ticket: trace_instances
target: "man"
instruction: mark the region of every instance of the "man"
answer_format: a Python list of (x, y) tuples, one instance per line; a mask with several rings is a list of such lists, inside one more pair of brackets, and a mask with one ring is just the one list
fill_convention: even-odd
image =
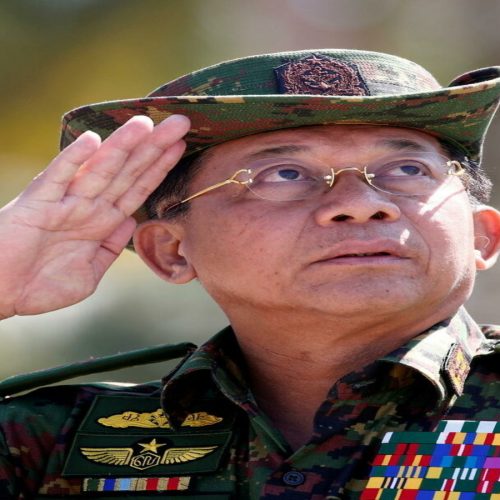
[[(421, 66), (393, 56), (360, 51), (318, 50), (250, 57), (206, 68), (166, 84), (147, 98), (93, 105), (68, 112), (63, 123), (62, 153), (0, 216), (2, 241), (8, 241), (0, 271), (3, 288), (0, 315), (35, 314), (70, 305), (88, 296), (133, 235), (136, 252), (161, 278), (176, 284), (198, 279), (228, 316), (231, 326), (196, 351), (187, 345), (188, 355), (160, 384), (120, 387), (106, 384), (41, 388), (21, 397), (12, 393), (63, 378), (68, 368), (4, 382), (1, 413), (0, 490), (5, 497), (54, 498), (59, 495), (150, 498), (154, 493), (191, 498), (418, 498), (438, 498), (440, 490), (454, 491), (452, 498), (487, 498), (499, 493), (494, 459), (498, 456), (499, 384), (498, 327), (478, 327), (462, 307), (472, 291), (476, 270), (492, 267), (500, 250), (500, 213), (485, 204), (491, 186), (479, 164), (483, 139), (500, 97), (500, 68), (490, 68), (467, 73), (443, 89)], [(470, 455), (475, 461), (482, 452), (482, 461), (454, 463), (452, 455)], [(447, 439), (446, 466), (433, 460), (444, 457), (439, 439)], [(453, 441), (458, 430), (464, 430), (462, 442)]]

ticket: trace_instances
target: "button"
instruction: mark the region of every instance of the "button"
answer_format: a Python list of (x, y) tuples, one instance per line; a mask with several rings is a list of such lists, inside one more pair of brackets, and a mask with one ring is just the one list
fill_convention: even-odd
[(286, 485), (291, 486), (297, 486), (303, 484), (305, 481), (305, 475), (298, 471), (287, 471), (283, 476), (283, 481)]

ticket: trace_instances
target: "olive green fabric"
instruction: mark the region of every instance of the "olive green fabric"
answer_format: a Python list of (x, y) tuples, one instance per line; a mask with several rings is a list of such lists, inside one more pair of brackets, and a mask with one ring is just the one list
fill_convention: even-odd
[[(284, 437), (257, 405), (246, 380), (244, 362), (232, 329), (226, 329), (195, 351), (160, 384), (126, 387), (86, 385), (40, 389), (23, 396), (9, 398), (0, 404), (0, 498), (52, 498), (58, 495), (70, 498), (95, 498), (96, 492), (114, 491), (115, 498), (146, 498), (142, 490), (124, 489), (139, 478), (154, 482), (156, 476), (174, 478), (177, 472), (189, 480), (187, 489), (169, 492), (162, 490), (162, 498), (230, 498), (258, 500), (330, 498), (357, 499), (366, 486), (372, 463), (386, 432), (431, 432), (444, 420), (500, 421), (500, 357), (495, 348), (500, 342), (500, 327), (478, 327), (462, 309), (457, 315), (436, 325), (375, 363), (354, 370), (334, 383), (324, 401), (317, 410), (310, 440), (297, 450), (292, 450)], [(189, 447), (196, 458), (171, 469), (165, 465), (165, 453)], [(129, 454), (118, 464), (102, 468), (102, 457), (113, 459), (128, 449)], [(203, 411), (202, 426), (189, 426)], [(214, 455), (197, 450), (215, 446)], [(231, 436), (219, 440), (226, 433)]]
[(225, 62), (188, 74), (164, 85), (146, 97), (93, 104), (70, 111), (63, 118), (61, 147), (65, 147), (83, 132), (90, 129), (105, 137), (135, 114), (145, 114), (157, 122), (174, 113), (185, 114), (192, 120), (192, 128), (187, 137), (187, 155), (228, 140), (260, 132), (300, 126), (324, 124), (365, 124), (399, 126), (417, 129), (446, 138), (458, 145), (473, 159), (479, 156), (484, 134), (497, 107), (500, 94), (500, 67), (486, 68), (463, 74), (444, 88), (422, 67), (408, 60), (382, 53), (352, 50), (319, 49), (315, 50), (258, 55)]

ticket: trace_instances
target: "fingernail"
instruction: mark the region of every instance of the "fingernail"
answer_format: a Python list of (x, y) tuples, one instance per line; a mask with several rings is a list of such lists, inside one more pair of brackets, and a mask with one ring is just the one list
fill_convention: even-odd
[(189, 119), (187, 116), (179, 114), (175, 114), (171, 115), (163, 121), (173, 122), (177, 122), (180, 124), (185, 124), (189, 128), (191, 124)]
[(128, 120), (127, 123), (133, 121), (144, 121), (148, 123), (148, 124), (152, 123), (152, 119), (148, 116), (144, 115), (135, 115)]

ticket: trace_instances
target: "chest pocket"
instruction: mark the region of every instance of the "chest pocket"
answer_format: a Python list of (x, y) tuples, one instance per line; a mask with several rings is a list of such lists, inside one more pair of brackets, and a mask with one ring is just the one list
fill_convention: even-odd
[(47, 500), (63, 495), (74, 498), (86, 498), (115, 499), (125, 496), (139, 499), (170, 498), (220, 500), (232, 498), (235, 487), (227, 457), (232, 440), (235, 417), (228, 405), (218, 400), (199, 400), (181, 426), (175, 429), (171, 427), (156, 398), (136, 396), (117, 396), (101, 395), (96, 398), (77, 431), (67, 454), (62, 473), (56, 476), (47, 476), (36, 498)]

